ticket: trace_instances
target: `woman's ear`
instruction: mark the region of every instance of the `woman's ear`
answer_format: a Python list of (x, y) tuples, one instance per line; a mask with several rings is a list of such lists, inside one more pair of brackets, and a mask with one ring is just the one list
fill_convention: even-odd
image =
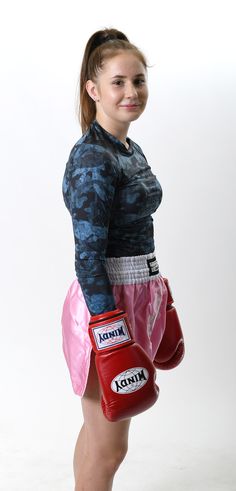
[(96, 85), (92, 80), (88, 80), (86, 83), (86, 88), (87, 92), (92, 99), (96, 102), (98, 102), (99, 99)]

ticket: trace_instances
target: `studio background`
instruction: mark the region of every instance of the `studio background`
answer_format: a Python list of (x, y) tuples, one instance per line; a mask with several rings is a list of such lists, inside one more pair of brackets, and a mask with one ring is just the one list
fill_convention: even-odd
[(82, 422), (80, 399), (73, 393), (62, 349), (60, 317), (65, 296), (74, 276), (74, 247), (71, 220), (63, 202), (61, 187), (64, 170), (71, 148), (81, 135), (74, 108), (76, 87), (83, 51), (88, 38), (96, 30), (106, 27), (115, 27), (125, 32), (131, 41), (142, 49), (149, 61), (149, 101), (145, 113), (130, 128), (129, 136), (141, 146), (163, 188), (163, 200), (154, 217), (157, 257), (162, 275), (169, 279), (186, 340), (186, 356), (181, 365), (173, 371), (156, 373), (161, 396), (152, 409), (132, 420), (129, 453), (115, 480), (114, 491), (180, 491), (232, 491), (236, 489), (235, 452), (235, 247), (235, 142), (236, 116), (235, 5), (233, 1), (172, 1), (113, 3), (103, 0), (89, 4), (76, 1), (31, 1), (5, 3), (1, 17), (1, 186), (0, 201), (1, 249), (1, 331), (0, 354), (1, 401), (0, 410), (0, 491), (69, 491), (73, 490), (72, 461), (75, 442)]

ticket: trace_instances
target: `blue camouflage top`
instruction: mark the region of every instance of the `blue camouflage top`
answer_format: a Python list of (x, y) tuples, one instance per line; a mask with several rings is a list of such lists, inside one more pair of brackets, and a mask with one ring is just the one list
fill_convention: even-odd
[(162, 189), (159, 182), (153, 174), (141, 149), (135, 142), (128, 138), (129, 149), (119, 140), (100, 126), (96, 119), (87, 131), (72, 148), (66, 167), (63, 180), (63, 195), (66, 206), (71, 214), (72, 220), (75, 244), (75, 265), (76, 275), (81, 287), (88, 308), (91, 315), (102, 313), (117, 308), (105, 267), (105, 257), (133, 256), (147, 254), (154, 251), (153, 220), (151, 216), (161, 203), (162, 195)]

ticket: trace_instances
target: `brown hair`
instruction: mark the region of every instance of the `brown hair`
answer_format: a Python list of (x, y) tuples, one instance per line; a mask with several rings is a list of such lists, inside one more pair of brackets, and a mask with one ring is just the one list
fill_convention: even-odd
[[(139, 59), (146, 69), (147, 67), (147, 62), (145, 57), (139, 49), (129, 41), (125, 34), (115, 29), (107, 29), (106, 29), (95, 32), (89, 39), (85, 48), (84, 54), (81, 67), (80, 78), (78, 83), (79, 89), (76, 104), (76, 110), (82, 129), (82, 133), (85, 133), (96, 116), (96, 105), (87, 92), (86, 85), (87, 80), (91, 80), (96, 81), (96, 78), (99, 72), (103, 68), (104, 61), (116, 55), (118, 51), (131, 50)], [(77, 109), (79, 105), (79, 112)]]

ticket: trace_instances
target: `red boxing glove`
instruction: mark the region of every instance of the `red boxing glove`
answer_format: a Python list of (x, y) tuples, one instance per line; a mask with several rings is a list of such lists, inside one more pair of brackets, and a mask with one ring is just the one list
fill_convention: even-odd
[(184, 356), (185, 351), (183, 335), (179, 319), (175, 307), (172, 305), (174, 301), (171, 292), (167, 278), (163, 278), (168, 291), (167, 305), (166, 316), (166, 325), (164, 333), (160, 344), (153, 362), (156, 368), (164, 370), (170, 369), (174, 368), (179, 365), (182, 360)]
[(159, 389), (155, 382), (156, 375), (155, 367), (142, 347), (133, 341), (128, 322), (127, 314), (119, 309), (91, 317), (89, 325), (89, 333), (93, 349), (95, 353), (95, 361), (98, 375), (102, 391), (102, 398), (101, 402), (104, 415), (108, 420), (113, 422), (132, 417), (144, 411), (149, 408), (156, 402), (159, 393)]

